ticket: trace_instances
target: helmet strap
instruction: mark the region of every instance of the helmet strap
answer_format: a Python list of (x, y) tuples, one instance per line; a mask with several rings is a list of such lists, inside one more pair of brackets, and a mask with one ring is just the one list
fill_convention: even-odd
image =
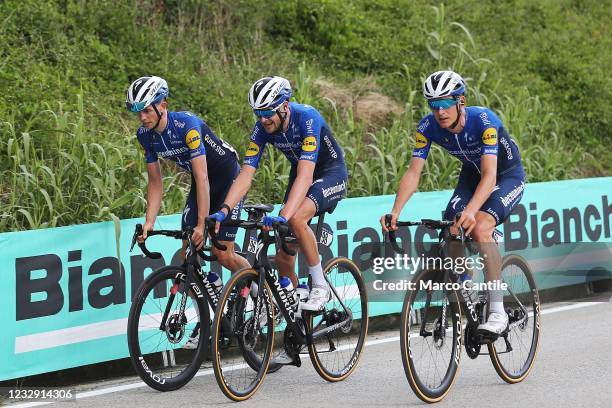
[(460, 101), (460, 96), (455, 96), (456, 99), (459, 99), (457, 105), (456, 103), (457, 116), (456, 120), (451, 124), (450, 129), (454, 129), (458, 124), (461, 118), (462, 113), (462, 109), (459, 107), (463, 105), (462, 104)]
[[(287, 111), (281, 113), (279, 108), (276, 112), (280, 120), (280, 126), (279, 130), (284, 133), (284, 129), (286, 120), (288, 113)], [(288, 110), (288, 106), (287, 104), (287, 108)]]
[(162, 118), (162, 115), (157, 108), (155, 104), (150, 105), (152, 106), (157, 115), (158, 119), (153, 129), (157, 129)]

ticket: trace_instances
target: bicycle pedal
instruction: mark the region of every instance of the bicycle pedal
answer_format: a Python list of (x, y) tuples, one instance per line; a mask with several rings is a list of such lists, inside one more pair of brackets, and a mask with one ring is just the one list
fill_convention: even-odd
[(480, 344), (490, 344), (495, 342), (500, 336), (501, 335), (493, 333), (483, 330), (478, 330), (476, 333), (476, 341)]
[(299, 355), (294, 356), (290, 356), (286, 354), (284, 355), (278, 356), (272, 359), (272, 363), (276, 364), (285, 365), (293, 365), (297, 367), (301, 367), (301, 360), (299, 356)]

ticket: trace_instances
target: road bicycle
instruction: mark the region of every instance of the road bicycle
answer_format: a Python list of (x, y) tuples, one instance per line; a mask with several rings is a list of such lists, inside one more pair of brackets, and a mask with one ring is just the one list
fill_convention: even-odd
[[(424, 269), (414, 274), (412, 288), (406, 293), (402, 309), (400, 335), (401, 354), (405, 374), (412, 389), (421, 400), (430, 403), (438, 402), (446, 396), (454, 383), (459, 366), (462, 344), (469, 358), (475, 359), (480, 355), (489, 355), (496, 372), (505, 381), (512, 384), (524, 381), (533, 367), (540, 339), (541, 323), (539, 297), (534, 278), (527, 262), (519, 256), (512, 254), (503, 258), (501, 280), (507, 287), (503, 292), (504, 308), (509, 318), (509, 326), (499, 335), (477, 330), (478, 325), (485, 322), (489, 310), (486, 290), (476, 291), (463, 281), (462, 276), (449, 268)], [(449, 233), (453, 222), (423, 219), (419, 222), (397, 222), (397, 227), (422, 226), (434, 230), (441, 230), (437, 255), (443, 259), (450, 255), (449, 247), (458, 242), (469, 256), (477, 253), (474, 243), (460, 228), (458, 238)], [(397, 244), (395, 231), (389, 231), (389, 240), (393, 248), (399, 254), (407, 252)], [(481, 354), (481, 347), (487, 345), (487, 352)], [(386, 215), (386, 223), (390, 226), (390, 215)], [(483, 277), (472, 276), (474, 282)]]
[[(307, 351), (317, 373), (327, 381), (334, 382), (344, 380), (354, 371), (361, 356), (368, 328), (368, 309), (366, 288), (359, 268), (349, 258), (337, 257), (327, 262), (322, 270), (331, 290), (331, 299), (320, 312), (309, 312), (300, 310), (281, 286), (267, 254), (271, 244), (291, 255), (296, 253), (288, 245), (297, 243), (286, 224), (274, 223), (272, 231), (263, 230), (263, 223), (254, 221), (224, 221), (222, 225), (237, 226), (241, 228), (256, 228), (259, 232), (253, 266), (234, 274), (224, 287), (216, 310), (212, 328), (212, 358), (215, 377), (223, 393), (233, 401), (241, 401), (249, 398), (256, 393), (265, 378), (273, 352), (275, 329), (284, 330), (284, 350), (287, 358), (282, 364), (301, 365), (300, 355)], [(321, 240), (324, 215), (320, 215), (316, 232), (317, 241)], [(209, 226), (211, 239), (214, 245), (218, 245), (214, 232), (214, 221)], [(229, 327), (224, 327), (223, 322), (229, 322)]]
[[(128, 345), (131, 360), (135, 370), (146, 384), (159, 391), (171, 391), (180, 388), (192, 379), (209, 353), (211, 311), (215, 310), (220, 294), (204, 275), (203, 266), (198, 258), (211, 263), (217, 259), (210, 254), (211, 246), (205, 246), (197, 252), (191, 239), (192, 229), (182, 230), (160, 230), (148, 232), (148, 237), (159, 235), (187, 241), (186, 258), (182, 265), (170, 265), (157, 269), (148, 276), (140, 286), (133, 299), (128, 319), (127, 329)], [(246, 230), (241, 255), (252, 263), (255, 255), (256, 230)], [(267, 213), (273, 210), (273, 206), (265, 205), (245, 205), (244, 208), (248, 215), (248, 219), (259, 219)], [(160, 259), (162, 254), (149, 251), (144, 243), (138, 243), (145, 256), (154, 259)], [(138, 224), (135, 229), (131, 251), (142, 232), (142, 225)], [(199, 336), (197, 348), (184, 347), (190, 338)], [(276, 371), (282, 365), (276, 365), (271, 368)]]

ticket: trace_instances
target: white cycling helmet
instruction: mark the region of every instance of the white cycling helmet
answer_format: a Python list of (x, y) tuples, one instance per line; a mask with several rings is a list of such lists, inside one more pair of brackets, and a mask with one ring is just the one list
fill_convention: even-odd
[(126, 108), (132, 112), (139, 112), (151, 104), (155, 105), (168, 97), (169, 92), (167, 82), (162, 78), (155, 76), (145, 76), (140, 78), (139, 78), (130, 85), (127, 91), (126, 102)]
[(276, 108), (291, 97), (292, 93), (291, 85), (287, 79), (276, 76), (271, 77), (264, 77), (255, 82), (250, 89), (248, 95), (249, 103), (254, 110), (276, 109)]
[(426, 99), (433, 99), (442, 98), (450, 96), (456, 96), (465, 94), (466, 88), (465, 82), (459, 74), (449, 70), (437, 71), (430, 75), (425, 81), (423, 85), (423, 94)]

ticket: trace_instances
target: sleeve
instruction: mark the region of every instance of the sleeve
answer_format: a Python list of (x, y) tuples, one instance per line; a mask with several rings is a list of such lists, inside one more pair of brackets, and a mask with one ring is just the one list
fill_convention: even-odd
[(213, 133), (208, 126), (204, 123), (190, 123), (186, 123), (188, 130), (185, 135), (185, 143), (189, 150), (190, 156), (190, 160), (200, 156), (205, 156), (206, 154), (205, 144), (202, 142), (203, 136), (201, 135), (208, 133)]
[(303, 115), (300, 127), (302, 138), (302, 145), (299, 160), (306, 160), (316, 163), (320, 148), (320, 139), (321, 129), (323, 125), (323, 120), (313, 109), (313, 112), (304, 113)]
[(481, 139), (482, 155), (488, 154), (498, 156), (498, 129), (501, 122), (491, 113), (490, 115), (485, 111), (479, 115), (479, 121), (481, 132)]
[(158, 155), (146, 141), (145, 136), (146, 131), (144, 128), (140, 128), (137, 133), (137, 139), (140, 145), (144, 151), (146, 163), (152, 163), (158, 161)]
[(431, 145), (431, 141), (426, 135), (432, 118), (428, 115), (420, 121), (416, 128), (415, 141), (415, 146), (412, 153), (412, 157), (418, 157), (423, 159), (427, 159)]
[(242, 164), (251, 166), (257, 169), (266, 144), (266, 140), (263, 134), (264, 132), (261, 128), (258, 123), (254, 126), (248, 147)]

